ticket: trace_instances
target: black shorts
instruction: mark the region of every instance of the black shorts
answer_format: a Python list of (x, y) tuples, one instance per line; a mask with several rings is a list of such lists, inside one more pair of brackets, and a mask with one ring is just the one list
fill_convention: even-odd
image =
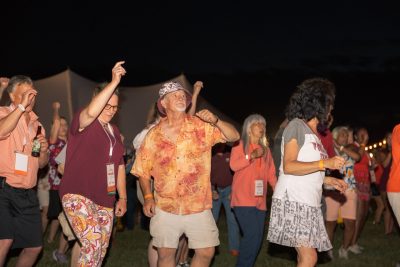
[(57, 219), (59, 215), (62, 210), (62, 206), (61, 201), (59, 195), (59, 191), (57, 190), (49, 190), (49, 204), (47, 216), (49, 220)]
[(0, 221), (1, 219), (0, 228), (0, 239), (13, 239), (12, 248), (19, 248), (38, 247), (42, 246), (42, 230), (40, 210), (36, 191), (33, 189), (22, 189), (14, 188), (5, 183), (1, 177), (0, 179)]

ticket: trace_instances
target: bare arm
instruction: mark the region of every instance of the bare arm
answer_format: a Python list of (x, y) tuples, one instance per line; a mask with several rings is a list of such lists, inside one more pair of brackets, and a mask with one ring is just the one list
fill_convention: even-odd
[(194, 115), (196, 111), (197, 104), (197, 100), (201, 90), (203, 87), (203, 82), (199, 81), (197, 81), (194, 85), (194, 89), (191, 102), (191, 106), (188, 112), (189, 115)]
[[(16, 109), (6, 116), (0, 120), (0, 137), (3, 137), (9, 135), (15, 128), (17, 126), (18, 122), (23, 114), (26, 114), (20, 108), (16, 108)], [(37, 94), (37, 91), (33, 89), (27, 91), (22, 95), (22, 99), (21, 104), (25, 108), (30, 105)]]
[(350, 157), (357, 162), (359, 161), (361, 157), (360, 158), (360, 154), (355, 150), (351, 148), (354, 146), (345, 146), (347, 147), (343, 147), (342, 150), (345, 153)]
[(357, 162), (360, 160), (360, 155), (357, 147), (353, 144), (349, 144), (346, 146), (341, 146), (334, 141), (333, 143), (335, 148), (340, 151), (341, 154), (342, 152), (346, 154), (350, 157)]
[(5, 77), (0, 77), (0, 99), (1, 99), (3, 92), (8, 85), (9, 81), (9, 78)]
[(118, 170), (117, 189), (119, 197), (119, 199), (117, 203), (116, 202), (115, 212), (116, 216), (120, 217), (124, 215), (127, 209), (127, 201), (126, 184), (126, 180), (125, 167), (122, 163), (122, 165), (119, 165)]
[(322, 169), (320, 165), (320, 161), (302, 162), (297, 160), (299, 149), (298, 144), (296, 139), (293, 139), (286, 143), (284, 147), (283, 166), (283, 170), (285, 174), (296, 175), (304, 175), (324, 170), (323, 168), (335, 169), (339, 169), (344, 163), (344, 159), (340, 157), (336, 156), (328, 159), (324, 159), (322, 162)]
[(240, 135), (239, 133), (233, 125), (229, 123), (218, 119), (217, 123), (214, 125), (219, 128), (224, 136), (226, 141), (229, 142), (234, 142), (240, 139)]
[(52, 106), (53, 108), (53, 122), (50, 134), (49, 142), (50, 144), (54, 144), (57, 140), (58, 134), (60, 127), (61, 122), (60, 121), (59, 111), (60, 107), (60, 103), (58, 102), (54, 102)]
[(334, 177), (326, 176), (324, 179), (323, 183), (330, 186), (333, 186), (334, 188), (342, 193), (343, 193), (347, 190), (348, 186), (346, 182), (344, 180), (335, 178)]
[(1, 92), (8, 86), (9, 82), (9, 78), (5, 77), (0, 77), (0, 92)]
[(0, 120), (0, 137), (5, 137), (9, 135), (15, 128), (17, 126), (18, 122), (23, 114), (25, 113), (18, 108), (16, 108), (16, 109), (5, 117)]
[(221, 120), (215, 115), (209, 111), (205, 109), (196, 113), (196, 116), (205, 121), (214, 125), (214, 126), (219, 128), (222, 133), (226, 142), (234, 142), (240, 139), (240, 135), (239, 133), (233, 125), (227, 122)]
[(122, 76), (126, 74), (126, 72), (122, 65), (125, 61), (121, 61), (116, 63), (112, 70), (112, 80), (99, 94), (94, 97), (86, 108), (81, 112), (79, 120), (80, 123), (79, 128), (82, 129), (86, 128), (89, 125), (97, 118), (113, 94), (115, 90), (120, 82)]
[(155, 204), (153, 194), (151, 190), (151, 180), (147, 178), (139, 177), (139, 181), (142, 191), (144, 198), (143, 210), (145, 215), (149, 217), (151, 217), (155, 215)]

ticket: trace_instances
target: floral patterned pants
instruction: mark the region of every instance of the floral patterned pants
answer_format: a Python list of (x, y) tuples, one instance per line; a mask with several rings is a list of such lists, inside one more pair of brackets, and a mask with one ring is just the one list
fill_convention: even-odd
[(113, 224), (113, 209), (104, 207), (96, 204), (89, 199), (77, 194), (65, 194), (62, 199), (62, 204), (67, 218), (73, 230), (81, 245), (81, 249), (78, 261), (79, 266), (101, 266), (103, 260), (107, 251), (108, 246)]

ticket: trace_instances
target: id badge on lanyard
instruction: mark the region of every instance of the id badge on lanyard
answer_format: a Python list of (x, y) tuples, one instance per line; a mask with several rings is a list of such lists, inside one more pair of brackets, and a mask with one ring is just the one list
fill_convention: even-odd
[[(115, 195), (116, 193), (116, 181), (115, 172), (114, 163), (111, 162), (112, 154), (113, 156), (113, 151), (115, 144), (113, 145), (110, 137), (106, 130), (104, 129), (105, 132), (110, 141), (109, 156), (109, 163), (106, 164), (107, 182), (107, 191), (108, 195)], [(108, 127), (110, 132), (115, 139), (112, 129), (108, 123), (107, 125)], [(115, 141), (116, 143), (116, 138)]]
[(28, 165), (28, 155), (25, 154), (21, 152), (15, 151), (15, 162), (14, 173), (18, 175), (22, 175), (25, 176), (27, 175)]
[(109, 195), (113, 195), (116, 194), (116, 187), (115, 178), (114, 163), (108, 163), (107, 165), (106, 163), (107, 177), (107, 192)]
[(28, 164), (29, 156), (26, 154), (24, 152), (27, 140), (26, 141), (26, 137), (24, 137), (22, 144), (22, 151), (15, 151), (15, 159), (14, 174), (26, 176), (27, 174), (28, 168)]
[(255, 180), (255, 196), (258, 197), (263, 196), (264, 190), (264, 185), (263, 180)]

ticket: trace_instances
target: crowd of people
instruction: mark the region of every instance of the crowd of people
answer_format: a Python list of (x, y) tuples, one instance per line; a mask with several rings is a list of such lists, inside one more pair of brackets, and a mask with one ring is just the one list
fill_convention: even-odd
[[(52, 252), (53, 259), (59, 263), (74, 266), (101, 266), (107, 253), (114, 231), (124, 215), (126, 229), (132, 229), (137, 198), (142, 206), (141, 224), (149, 229), (148, 259), (149, 267), (210, 266), (216, 250), (220, 244), (218, 222), (222, 206), (227, 222), (229, 252), (236, 260), (236, 267), (249, 267), (254, 265), (264, 240), (296, 249), (298, 266), (315, 266), (319, 253), (325, 251), (332, 261), (335, 257), (333, 241), (337, 224), (343, 223), (343, 243), (336, 250), (340, 258), (349, 259), (349, 252), (360, 255), (363, 249), (358, 243), (370, 209), (371, 199), (376, 205), (373, 223), (378, 225), (383, 218), (386, 234), (390, 234), (400, 218), (400, 124), (386, 136), (387, 144), (385, 149), (377, 149), (373, 155), (365, 151), (369, 141), (368, 129), (339, 125), (331, 130), (336, 92), (335, 85), (327, 79), (315, 78), (304, 80), (292, 93), (286, 111), (286, 116), (271, 145), (268, 139), (267, 120), (261, 114), (249, 114), (243, 122), (241, 134), (233, 125), (206, 109), (196, 111), (197, 98), (204, 85), (200, 80), (194, 84), (193, 94), (180, 83), (173, 81), (163, 84), (159, 91), (159, 97), (148, 103), (154, 103), (146, 127), (132, 140), (129, 154), (124, 142), (124, 137), (112, 120), (119, 109), (119, 95), (118, 86), (126, 71), (121, 60), (112, 69), (111, 82), (97, 85), (89, 103), (77, 110), (70, 122), (59, 113), (60, 102), (52, 103), (53, 121), (48, 135), (33, 110), (38, 92), (29, 76), (0, 77), (0, 94), (9, 93), (11, 103), (0, 107), (0, 214), (2, 221), (0, 228), (0, 266), (4, 266), (9, 250), (16, 248), (21, 249), (16, 266), (34, 266), (44, 245), (43, 236), (47, 230), (47, 243), (53, 243), (61, 226), (57, 249)], [(268, 222), (266, 222), (269, 199), (272, 198)], [(30, 152), (37, 146), (35, 142), (40, 144), (39, 154)], [(195, 253), (189, 258), (189, 249)], [(71, 258), (66, 257), (71, 248)], [(266, 223), (268, 230), (264, 237)]]

